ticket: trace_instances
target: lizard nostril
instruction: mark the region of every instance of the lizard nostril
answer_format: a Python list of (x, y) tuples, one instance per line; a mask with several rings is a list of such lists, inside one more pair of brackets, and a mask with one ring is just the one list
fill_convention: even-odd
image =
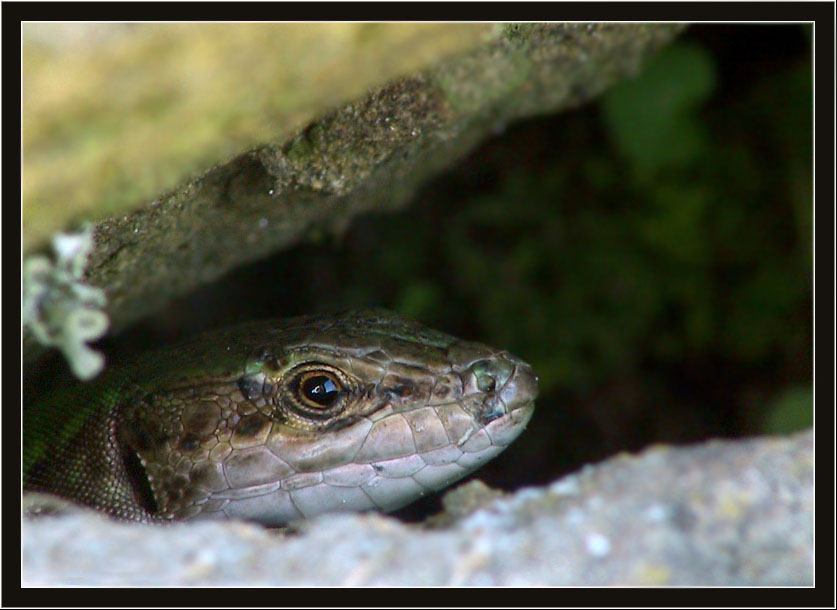
[(496, 381), (493, 377), (488, 374), (484, 374), (477, 377), (477, 386), (479, 390), (485, 392), (489, 392), (493, 391), (496, 387)]
[(469, 371), (473, 378), (477, 390), (485, 393), (497, 391), (504, 386), (513, 374), (515, 365), (504, 358), (493, 358), (476, 361), (469, 367)]

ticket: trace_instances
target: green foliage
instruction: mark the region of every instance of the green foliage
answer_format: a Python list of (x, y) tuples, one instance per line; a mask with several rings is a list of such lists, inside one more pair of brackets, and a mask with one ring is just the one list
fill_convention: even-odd
[(784, 391), (769, 406), (764, 418), (763, 431), (767, 433), (784, 434), (808, 428), (813, 425), (813, 392), (811, 386), (793, 386)]
[[(734, 373), (730, 388), (717, 388), (718, 394), (737, 392), (734, 385), (765, 369), (782, 378), (810, 375), (811, 219), (809, 111), (810, 82), (806, 63), (771, 75), (739, 99), (713, 106), (711, 95), (717, 83), (712, 57), (699, 46), (685, 42), (665, 49), (639, 78), (614, 89), (601, 103), (601, 118), (613, 152), (589, 144), (590, 116), (554, 138), (553, 149), (561, 151), (536, 170), (522, 165), (500, 174), (498, 187), (445, 210), (444, 226), (438, 225), (439, 212), (430, 211), (426, 226), (413, 226), (382, 249), (380, 271), (417, 280), (401, 284), (393, 301), (401, 312), (453, 329), (455, 317), (465, 315), (477, 337), (525, 355), (539, 373), (543, 394), (559, 389), (585, 394), (616, 377), (641, 378), (638, 383), (659, 389), (669, 383), (655, 367), (668, 366), (674, 371), (695, 363), (720, 361)], [(672, 402), (682, 400), (683, 388), (671, 387), (658, 400)], [(440, 263), (444, 286), (426, 279)], [(805, 401), (785, 399), (781, 408), (791, 410)], [(424, 239), (426, 256), (414, 255)], [(713, 376), (711, 365), (704, 365), (703, 375)], [(706, 403), (719, 397), (690, 397)], [(781, 107), (772, 102), (780, 96), (786, 102)]]
[[(512, 126), (446, 176), (428, 185), (408, 214), (371, 217), (351, 227), (338, 250), (323, 242), (276, 258), (284, 277), (271, 272), (247, 278), (235, 294), (246, 292), (250, 301), (275, 288), (264, 315), (276, 315), (276, 299), (288, 295), (298, 299), (282, 313), (382, 305), (452, 334), (507, 349), (529, 361), (539, 374), (541, 394), (536, 420), (555, 433), (532, 451), (554, 453), (555, 462), (566, 461), (567, 444), (641, 447), (651, 440), (684, 440), (763, 431), (764, 409), (789, 386), (809, 387), (812, 374), (812, 283), (811, 96), (810, 63), (805, 56), (769, 65), (751, 77), (752, 65), (744, 59), (735, 70), (748, 76), (746, 83), (728, 74), (739, 53), (719, 57), (685, 39), (660, 52), (638, 78), (615, 88), (595, 107)], [(781, 402), (799, 410), (803, 400)]]
[(639, 78), (616, 87), (605, 98), (602, 105), (604, 117), (613, 139), (621, 153), (640, 168), (651, 171), (696, 160), (706, 145), (706, 126), (700, 121), (696, 111), (709, 96), (716, 85), (712, 59), (704, 49), (696, 45), (680, 43), (668, 47), (652, 60)]

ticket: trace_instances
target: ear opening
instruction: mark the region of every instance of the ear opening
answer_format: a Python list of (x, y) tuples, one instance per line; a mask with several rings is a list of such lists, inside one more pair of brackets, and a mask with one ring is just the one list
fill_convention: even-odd
[(123, 457), (123, 465), (129, 483), (141, 508), (150, 515), (156, 515), (159, 509), (146, 471), (138, 454), (132, 448), (126, 448)]

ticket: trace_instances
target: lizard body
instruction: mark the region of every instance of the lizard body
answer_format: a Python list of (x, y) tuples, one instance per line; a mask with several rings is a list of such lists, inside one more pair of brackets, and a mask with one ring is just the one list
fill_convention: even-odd
[(493, 458), (518, 436), (532, 415), (538, 383), (529, 365), (508, 353), (457, 339), (382, 311), (370, 311), (250, 323), (200, 336), (178, 346), (138, 356), (69, 394), (59, 394), (24, 411), (24, 489), (52, 493), (126, 520), (154, 522), (199, 518), (242, 518), (274, 526), (325, 512), (375, 509), (391, 511), (454, 482)]

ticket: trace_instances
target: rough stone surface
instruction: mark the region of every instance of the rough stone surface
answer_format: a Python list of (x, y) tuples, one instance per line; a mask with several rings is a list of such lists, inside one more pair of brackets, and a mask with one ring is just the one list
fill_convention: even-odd
[[(225, 585), (248, 586), (281, 585), (468, 585), (811, 585), (813, 580), (813, 479), (812, 432), (785, 437), (766, 437), (736, 441), (714, 441), (687, 447), (654, 446), (637, 455), (619, 455), (541, 488), (524, 489), (500, 497), (476, 482), (464, 485), (446, 498), (446, 510), (454, 518), (412, 526), (378, 514), (330, 516), (303, 523), (287, 531), (270, 531), (248, 523), (197, 523), (161, 527), (116, 523), (89, 512), (52, 505), (41, 518), (24, 518), (22, 579), (24, 586), (61, 585)], [(37, 499), (27, 498), (27, 516)]]
[(34, 22), (25, 19), (21, 25), (24, 162), (23, 187), (23, 248), (26, 253), (80, 217), (95, 221), (129, 212), (192, 175), (230, 159), (234, 155), (270, 140), (280, 140), (324, 113), (400, 75), (411, 74), (478, 45), (500, 25), (490, 23), (238, 22)]
[[(110, 332), (116, 333), (176, 297), (214, 280), (234, 268), (300, 242), (343, 230), (357, 213), (389, 211), (405, 206), (420, 185), (460, 159), (480, 142), (517, 119), (574, 107), (593, 98), (622, 78), (636, 74), (646, 59), (686, 27), (678, 24), (576, 24), (511, 24), (494, 28), (492, 36), (473, 49), (376, 88), (360, 98), (318, 118), (289, 137), (254, 147), (136, 208), (131, 213), (111, 215), (95, 224), (95, 244), (83, 280), (106, 293)], [(24, 330), (24, 360), (30, 364), (44, 352), (28, 329)]]

